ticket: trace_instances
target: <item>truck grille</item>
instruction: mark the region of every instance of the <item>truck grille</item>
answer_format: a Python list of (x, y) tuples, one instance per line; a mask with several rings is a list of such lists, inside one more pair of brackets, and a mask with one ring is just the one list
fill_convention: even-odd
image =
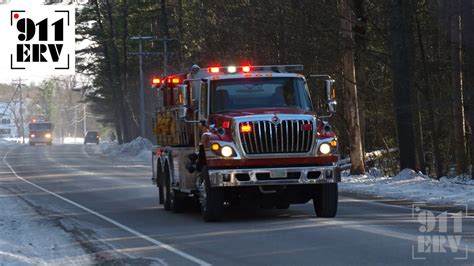
[(251, 132), (245, 133), (239, 132), (242, 146), (246, 154), (260, 154), (283, 153), (305, 153), (309, 152), (312, 146), (314, 138), (314, 120), (283, 120), (276, 125), (270, 121), (258, 121), (240, 122), (238, 126), (239, 129), (246, 125), (252, 128)]

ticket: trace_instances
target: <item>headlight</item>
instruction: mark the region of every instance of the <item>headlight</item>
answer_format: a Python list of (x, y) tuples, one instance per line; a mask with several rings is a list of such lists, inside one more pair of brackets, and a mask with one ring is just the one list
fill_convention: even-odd
[(221, 149), (221, 153), (223, 157), (229, 157), (233, 155), (233, 149), (229, 146), (223, 146)]
[(33, 138), (36, 136), (33, 134), (31, 134), (30, 137)]
[(323, 154), (329, 154), (331, 150), (331, 148), (329, 144), (327, 143), (322, 143), (319, 148), (319, 151)]
[(46, 133), (48, 134), (45, 134), (46, 139), (47, 138), (51, 138), (51, 134), (50, 133)]

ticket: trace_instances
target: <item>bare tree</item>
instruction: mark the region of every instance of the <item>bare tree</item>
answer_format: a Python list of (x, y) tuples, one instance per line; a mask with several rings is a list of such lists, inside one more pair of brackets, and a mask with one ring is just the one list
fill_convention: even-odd
[(355, 74), (354, 59), (352, 28), (351, 17), (351, 10), (348, 1), (350, 0), (342, 0), (340, 6), (342, 17), (341, 26), (343, 43), (344, 43), (343, 67), (344, 83), (344, 115), (348, 125), (350, 144), (351, 170), (351, 174), (356, 175), (365, 173), (364, 157), (363, 153), (360, 127), (356, 80)]
[(415, 74), (415, 55), (413, 29), (413, 7), (411, 1), (391, 0), (387, 2), (387, 10), (390, 22), (391, 44), (392, 82), (394, 97), (394, 102), (396, 114), (397, 134), (399, 145), (400, 167), (402, 169), (407, 168), (416, 169), (415, 141), (415, 137), (413, 125), (412, 104), (412, 93), (414, 86)]

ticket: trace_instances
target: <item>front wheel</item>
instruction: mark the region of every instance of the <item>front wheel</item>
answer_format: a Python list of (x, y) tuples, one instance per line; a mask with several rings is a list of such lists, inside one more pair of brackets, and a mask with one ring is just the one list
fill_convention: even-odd
[(211, 187), (210, 180), (208, 174), (207, 168), (205, 165), (201, 170), (200, 178), (201, 182), (199, 189), (200, 193), (199, 200), (201, 208), (202, 218), (207, 222), (211, 222), (220, 221), (222, 218), (224, 210), (224, 196), (222, 188), (215, 187)]
[(313, 199), (313, 203), (316, 214), (318, 217), (331, 218), (336, 216), (338, 204), (338, 187), (337, 183), (330, 183), (326, 184), (317, 184), (316, 194)]

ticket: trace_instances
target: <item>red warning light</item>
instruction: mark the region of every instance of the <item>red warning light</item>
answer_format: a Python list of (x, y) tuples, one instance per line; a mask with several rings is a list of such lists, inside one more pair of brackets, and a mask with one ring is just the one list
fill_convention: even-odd
[(251, 68), (250, 66), (243, 66), (242, 69), (243, 72), (250, 72)]
[(159, 78), (153, 78), (152, 83), (153, 84), (160, 84), (161, 83), (161, 79)]
[(222, 123), (222, 127), (225, 129), (231, 128), (230, 127), (230, 121), (225, 121)]
[(178, 78), (173, 78), (172, 81), (173, 84), (177, 84), (180, 83), (180, 79)]

